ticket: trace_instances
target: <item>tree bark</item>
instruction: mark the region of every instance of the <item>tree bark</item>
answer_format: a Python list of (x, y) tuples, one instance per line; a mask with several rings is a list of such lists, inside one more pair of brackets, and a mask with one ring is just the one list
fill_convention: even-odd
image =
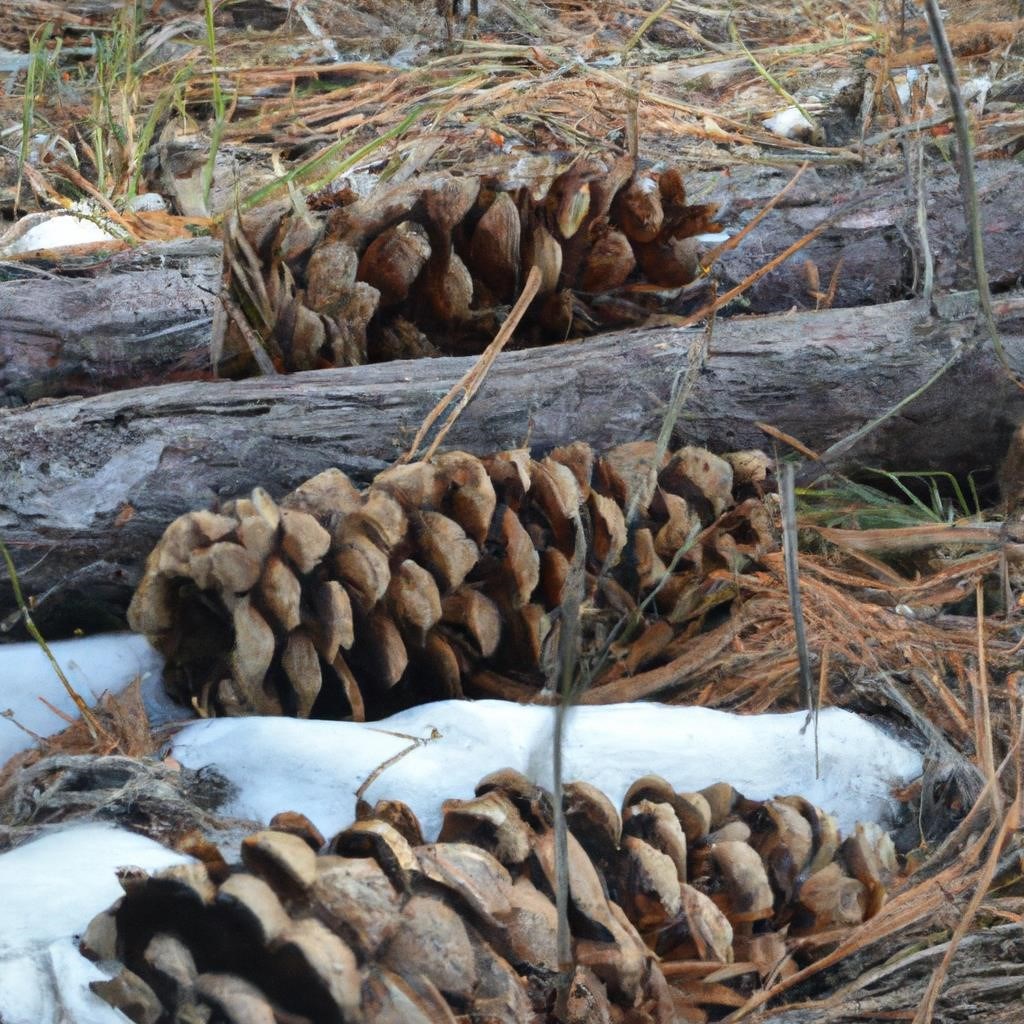
[[(364, 482), (406, 450), (422, 419), (474, 362), (472, 358), (444, 358), (321, 371), (237, 382), (183, 382), (0, 412), (0, 532), (12, 550), (24, 589), (39, 599), (38, 614), (53, 613), (51, 629), (96, 628), (120, 616), (150, 548), (173, 517), (263, 485), (277, 497), (326, 467), (336, 466)], [(942, 305), (951, 315), (931, 319), (917, 301), (877, 307), (718, 320), (709, 358), (687, 401), (673, 439), (722, 451), (773, 445), (756, 423), (764, 420), (820, 450), (845, 437), (922, 385), (957, 351), (960, 359), (932, 388), (833, 463), (838, 469), (875, 465), (965, 473), (998, 465), (1014, 426), (1024, 417), (1024, 393), (998, 363), (988, 342), (977, 341), (971, 296), (953, 296)], [(600, 448), (657, 435), (674, 382), (702, 333), (695, 329), (663, 328), (614, 333), (585, 342), (502, 354), (445, 444), (479, 453), (524, 445), (540, 450), (578, 439)], [(1015, 366), (1024, 366), (1024, 295), (1011, 295), (997, 301), (1004, 344)], [(0, 619), (14, 608), (6, 579), (0, 590)]]
[[(848, 307), (885, 303), (919, 294), (923, 275), (916, 218), (916, 194), (899, 162), (891, 161), (856, 171), (844, 167), (807, 169), (792, 189), (735, 249), (715, 264), (720, 293), (738, 283), (825, 220), (835, 218), (834, 223), (796, 255), (756, 283), (739, 301), (750, 313), (815, 308), (804, 271), (804, 260), (815, 263), (823, 290), (840, 263), (833, 306)], [(977, 164), (978, 195), (989, 276), (993, 289), (1014, 287), (1024, 271), (1024, 233), (1018, 229), (1024, 213), (1024, 168), (1016, 161), (992, 160)], [(952, 165), (926, 164), (925, 192), (928, 217), (928, 240), (934, 262), (936, 293), (975, 287), (958, 174)], [(792, 171), (762, 167), (733, 168), (729, 176), (696, 174), (687, 177), (688, 192), (704, 201), (702, 188), (708, 189), (708, 197), (721, 205), (721, 222), (731, 232), (746, 224), (783, 188)], [(841, 213), (858, 196), (866, 201)]]
[[(17, 406), (42, 398), (97, 394), (115, 389), (208, 376), (211, 307), (220, 285), (220, 244), (213, 239), (150, 245), (114, 257), (90, 279), (45, 276), (0, 282), (0, 405)], [(736, 249), (724, 254), (714, 266), (720, 294), (734, 286), (826, 219), (835, 222), (793, 257), (760, 280), (737, 300), (734, 311), (756, 313), (816, 307), (804, 269), (805, 259), (814, 263), (824, 291), (841, 258), (833, 307), (883, 304), (913, 295), (919, 275), (915, 204), (897, 164), (882, 169), (852, 170), (848, 167), (811, 169)], [(1024, 270), (1024, 233), (1017, 229), (1024, 216), (1024, 168), (1011, 161), (981, 161), (978, 174), (989, 274), (995, 288), (1011, 287)], [(929, 240), (935, 261), (935, 281), (938, 292), (973, 287), (956, 171), (939, 165), (928, 171)], [(698, 172), (687, 177), (693, 196), (720, 203), (722, 225), (735, 234), (781, 190), (791, 174), (773, 168), (740, 167), (725, 175)], [(854, 197), (866, 197), (864, 202), (840, 215), (838, 211)]]
[[(851, 1024), (868, 1020), (909, 1020), (923, 1000), (934, 971), (950, 943), (936, 940), (933, 922), (930, 937), (923, 937), (915, 949), (906, 933), (877, 944), (867, 944), (863, 953), (854, 955), (810, 982), (797, 999), (800, 1009), (762, 1010), (748, 1018), (752, 1024)], [(967, 934), (960, 943), (950, 965), (932, 1018), (933, 1024), (1015, 1024), (1020, 1018), (1020, 1000), (1024, 990), (1024, 927), (1018, 922), (1002, 923)], [(882, 955), (891, 951), (891, 961)]]
[(46, 397), (96, 394), (119, 388), (209, 376), (209, 344), (214, 299), (221, 286), (221, 243), (204, 238), (179, 242), (150, 244), (113, 256), (88, 277), (34, 275), (26, 268), (24, 277), (0, 282), (0, 406), (18, 406)]

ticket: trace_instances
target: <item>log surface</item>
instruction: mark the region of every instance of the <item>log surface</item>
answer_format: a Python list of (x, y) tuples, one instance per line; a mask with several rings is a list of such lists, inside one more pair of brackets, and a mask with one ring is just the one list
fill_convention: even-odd
[[(919, 294), (923, 276), (916, 219), (916, 193), (899, 163), (890, 160), (856, 172), (848, 168), (811, 168), (737, 247), (715, 264), (720, 293), (746, 278), (825, 220), (835, 221), (808, 245), (752, 286), (739, 300), (751, 313), (815, 307), (804, 271), (805, 259), (816, 264), (823, 290), (842, 259), (833, 306), (848, 307), (886, 303)], [(1013, 288), (1024, 272), (1024, 233), (1018, 228), (1024, 216), (1024, 166), (1015, 161), (993, 160), (977, 163), (978, 199), (991, 288)], [(926, 195), (929, 244), (934, 262), (935, 291), (939, 293), (975, 287), (958, 176), (953, 166), (933, 163), (927, 166)], [(696, 197), (705, 186), (710, 199), (720, 204), (722, 225), (732, 232), (745, 225), (783, 188), (793, 172), (761, 167), (736, 168), (728, 175), (689, 175), (688, 190)], [(858, 197), (865, 200), (849, 210), (848, 205)]]
[[(211, 238), (148, 245), (112, 257), (88, 278), (47, 275), (0, 281), (0, 406), (22, 405), (41, 398), (97, 394), (115, 389), (207, 376), (213, 299), (220, 287), (220, 244)], [(916, 203), (897, 164), (860, 170), (845, 167), (808, 169), (794, 187), (737, 248), (724, 254), (714, 266), (720, 293), (730, 289), (826, 219), (834, 222), (807, 246), (753, 285), (735, 304), (750, 313), (815, 308), (803, 267), (805, 259), (815, 263), (823, 290), (842, 259), (833, 306), (848, 307), (885, 303), (914, 295), (920, 272), (917, 266)], [(979, 163), (978, 178), (989, 275), (995, 288), (1008, 287), (1020, 279), (1024, 266), (1024, 166), (1012, 161), (984, 161)], [(953, 168), (938, 164), (928, 170), (929, 241), (935, 258), (935, 287), (939, 292), (973, 287), (957, 177)], [(746, 224), (784, 187), (792, 172), (765, 167), (737, 167), (728, 175), (700, 171), (687, 176), (693, 196), (720, 204), (722, 225), (733, 234)], [(841, 216), (836, 212), (858, 196), (866, 200)]]
[[(910, 1019), (925, 997), (933, 975), (949, 945), (948, 941), (921, 941), (915, 949), (905, 935), (866, 945), (864, 953), (857, 953), (808, 983), (793, 1001), (801, 1004), (799, 1009), (762, 1010), (750, 1018), (752, 1024), (851, 1024), (855, 1021)], [(1021, 1019), (1020, 1001), (1024, 991), (1024, 926), (1015, 921), (973, 931), (963, 937), (949, 966), (932, 1019), (935, 1024), (1016, 1024)], [(890, 961), (882, 954), (891, 951)]]
[(0, 406), (18, 406), (42, 398), (78, 394), (84, 395), (175, 379), (192, 379), (209, 375), (209, 347), (214, 299), (221, 285), (221, 245), (211, 238), (151, 244), (115, 255), (86, 277), (27, 274), (17, 279), (0, 281)]
[[(470, 357), (365, 366), (235, 382), (183, 382), (0, 412), (0, 532), (11, 549), (26, 592), (72, 616), (52, 628), (96, 628), (97, 607), (120, 615), (149, 550), (171, 519), (191, 508), (209, 506), (261, 484), (277, 497), (326, 467), (337, 466), (364, 483), (404, 451), (427, 413), (472, 364)], [(964, 299), (959, 319), (930, 319), (919, 303), (907, 301), (880, 307), (718, 320), (710, 355), (677, 426), (675, 442), (704, 444), (716, 451), (772, 446), (755, 422), (766, 421), (820, 450), (846, 436), (920, 386), (957, 350), (965, 348), (961, 361), (923, 396), (845, 455), (837, 466), (879, 465), (961, 472), (997, 466), (1013, 428), (1024, 416), (1024, 393), (1003, 371), (986, 343), (968, 344), (976, 335), (970, 302)], [(700, 331), (665, 327), (606, 335), (587, 342), (502, 354), (445, 444), (479, 453), (527, 444), (538, 451), (576, 439), (600, 448), (657, 435), (673, 383)], [(998, 303), (1005, 346), (1016, 366), (1024, 366), (1024, 297), (1006, 296)], [(0, 590), (0, 621), (14, 606), (6, 579)]]

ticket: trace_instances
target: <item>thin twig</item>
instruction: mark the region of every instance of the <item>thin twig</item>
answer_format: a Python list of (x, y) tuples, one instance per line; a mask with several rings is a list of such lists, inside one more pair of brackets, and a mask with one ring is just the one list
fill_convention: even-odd
[(739, 231), (704, 255), (700, 261), (701, 269), (708, 270), (720, 256), (738, 246), (747, 234), (751, 232), (784, 197), (795, 185), (806, 169), (811, 165), (806, 160), (797, 169), (785, 186)]
[(823, 646), (820, 657), (819, 680), (817, 699), (817, 706), (819, 710), (826, 705), (828, 698), (829, 670), (830, 666), (830, 651), (827, 641)]
[(56, 161), (49, 165), (50, 169), (92, 197), (98, 205), (102, 207), (108, 217), (127, 233), (132, 240), (137, 240), (130, 224), (103, 193), (93, 185), (73, 167), (61, 161)]
[(815, 239), (835, 223), (848, 215), (854, 209), (862, 205), (875, 196), (863, 195), (852, 200), (820, 222), (812, 229), (782, 252), (775, 256), (721, 296), (689, 315), (672, 320), (673, 326), (683, 327), (696, 323), (725, 306), (734, 298), (741, 294)]
[(648, 30), (665, 12), (668, 8), (672, 6), (673, 0), (667, 0), (658, 8), (652, 11), (644, 20), (634, 34), (627, 42), (621, 51), (621, 56), (624, 57), (634, 48), (638, 45), (640, 41)]
[(760, 430), (769, 436), (791, 447), (806, 458), (816, 461), (820, 458), (820, 454), (793, 436), (770, 424), (756, 420), (754, 425)]
[(831, 309), (834, 303), (844, 262), (844, 257), (840, 256), (837, 261), (830, 277), (829, 284), (827, 289), (817, 308), (826, 310)]
[[(1011, 735), (1020, 735), (1020, 696), (1017, 685), (1018, 673), (1010, 672), (1007, 677), (1006, 684), (1010, 722)], [(1021, 744), (1018, 743), (1013, 754), (1014, 776), (1014, 800), (1017, 805), (1017, 815), (1024, 813), (1024, 803), (1021, 798), (1024, 793), (1024, 771), (1022, 771), (1022, 757)]]
[(586, 582), (585, 569), (587, 546), (578, 507), (573, 515), (574, 549), (560, 608), (561, 626), (559, 638), (560, 692), (556, 706), (552, 745), (552, 765), (555, 845), (555, 887), (557, 923), (556, 944), (558, 963), (555, 1015), (560, 1022), (568, 1020), (568, 998), (575, 967), (569, 912), (570, 886), (567, 824), (564, 811), (563, 760), (566, 727), (576, 685), (579, 666), (580, 632), (580, 614)]
[[(655, 471), (659, 467), (670, 443), (672, 433), (698, 377), (706, 362), (714, 325), (713, 313), (700, 337), (693, 341), (688, 350), (687, 367), (678, 371), (674, 379), (671, 396), (663, 418), (652, 461)], [(698, 523), (694, 525), (687, 537), (674, 554), (666, 572), (632, 614), (624, 613), (610, 630), (597, 657), (576, 682), (577, 693), (588, 689), (606, 665), (620, 637), (629, 637), (663, 586), (671, 577), (680, 560), (689, 552), (702, 532)], [(625, 521), (628, 528), (632, 523), (638, 510), (646, 505), (652, 497), (644, 488), (637, 488), (626, 512)], [(598, 580), (603, 579), (611, 567), (608, 558), (600, 569)], [(708, 529), (716, 528), (714, 523)]]
[(26, 734), (36, 743), (42, 744), (45, 743), (47, 738), (37, 733), (25, 726), (15, 718), (13, 709), (7, 708), (0, 712), (0, 717), (9, 721), (17, 728)]
[(409, 739), (410, 744), (400, 750), (375, 767), (358, 788), (355, 795), (357, 803), (363, 800), (368, 789), (380, 776), (383, 772), (403, 759), (414, 750), (442, 738), (442, 734), (435, 728), (428, 737), (413, 737), (385, 730), (372, 730), (374, 731)]
[(785, 89), (781, 84), (756, 57), (746, 45), (740, 36), (734, 20), (730, 17), (728, 25), (731, 39), (740, 47), (754, 68), (765, 80), (774, 91), (801, 114), (816, 135), (821, 136), (821, 128), (819, 123), (792, 94)]
[(424, 461), (430, 460), (458, 418), (478, 391), (495, 359), (511, 338), (538, 290), (541, 282), (541, 271), (535, 266), (530, 271), (519, 298), (495, 337), (469, 371), (455, 384), (441, 401), (432, 409), (423, 422), (408, 452), (397, 460), (399, 464), (412, 461), (431, 428), (445, 411), (450, 409), (448, 418), (422, 457)]
[(884, 131), (864, 140), (863, 145), (867, 147), (880, 147), (911, 133), (919, 134), (921, 130), (936, 128), (945, 124), (950, 120), (952, 115), (946, 111), (931, 117), (906, 123)]
[(218, 297), (222, 307), (227, 313), (238, 328), (262, 374), (266, 376), (277, 376), (277, 370), (256, 333), (251, 326), (243, 313), (226, 288), (223, 288)]
[(937, 0), (925, 0), (925, 11), (938, 65), (946, 84), (954, 119), (959, 152), (958, 168), (966, 221), (969, 229), (972, 258), (977, 285), (979, 305), (997, 356), (1006, 369), (1011, 369), (999, 335), (993, 309), (985, 259), (981, 220), (974, 166), (973, 146), (966, 107), (959, 85), (954, 59)]
[(815, 777), (820, 778), (820, 767), (818, 743), (818, 719), (808, 646), (799, 585), (798, 546), (795, 493), (795, 471), (792, 462), (783, 463), (779, 489), (782, 514), (782, 532), (785, 573), (789, 604), (793, 622), (801, 688), (808, 715), (804, 728), (813, 718), (814, 726), (815, 758)]
[[(985, 619), (983, 581), (979, 579), (976, 584), (976, 612), (978, 663), (977, 670), (977, 684), (974, 688), (973, 701), (974, 711), (975, 741), (979, 764), (987, 779), (992, 780), (996, 777), (993, 746), (992, 726), (989, 703), (987, 662), (985, 634)], [(993, 810), (997, 815), (1002, 813), (1002, 793), (998, 785), (993, 785), (992, 796)]]
[[(640, 508), (645, 507), (650, 501), (657, 483), (657, 471), (671, 443), (671, 437), (694, 386), (707, 361), (716, 318), (712, 310), (700, 338), (694, 340), (688, 348), (686, 369), (678, 371), (674, 379), (670, 398), (659, 431), (651, 464), (655, 471), (648, 487), (637, 487), (625, 513), (626, 527), (631, 527)], [(611, 565), (602, 565), (601, 576), (605, 575)]]
[(924, 142), (919, 130), (914, 137), (914, 144), (910, 151), (913, 156), (913, 175), (916, 186), (916, 224), (923, 266), (922, 296), (928, 309), (932, 309), (932, 299), (934, 284), (934, 259), (930, 244), (928, 233), (926, 192), (924, 161)]
[(821, 454), (816, 462), (804, 468), (800, 475), (800, 482), (805, 483), (819, 475), (831, 461), (852, 448), (861, 440), (926, 392), (957, 364), (972, 347), (971, 345), (957, 345), (948, 359), (923, 384), (880, 415), (833, 444)]
[(960, 942), (971, 926), (983, 900), (990, 887), (1004, 847), (1012, 831), (1018, 827), (1019, 821), (1018, 805), (1016, 800), (1011, 806), (994, 841), (986, 862), (976, 883), (974, 891), (954, 930), (944, 957), (933, 974), (925, 995), (913, 1020), (913, 1024), (931, 1024), (936, 1003), (950, 964)]

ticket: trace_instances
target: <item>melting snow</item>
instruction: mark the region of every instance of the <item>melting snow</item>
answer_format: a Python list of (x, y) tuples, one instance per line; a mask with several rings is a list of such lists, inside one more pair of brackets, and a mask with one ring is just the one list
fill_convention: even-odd
[[(328, 836), (352, 822), (356, 790), (388, 759), (402, 754), (376, 777), (364, 795), (371, 803), (389, 796), (409, 803), (430, 838), (438, 832), (442, 799), (469, 796), (484, 773), (510, 766), (549, 786), (552, 709), (490, 702), (447, 701), (405, 711), (382, 722), (364, 724), (262, 718), (197, 720), (178, 733), (172, 752), (186, 767), (216, 766), (237, 788), (224, 813), (265, 821), (281, 810), (303, 811)], [(804, 714), (736, 716), (712, 710), (648, 704), (576, 708), (568, 719), (565, 778), (591, 781), (619, 804), (628, 785), (642, 774), (659, 773), (679, 789), (696, 789), (724, 779), (751, 798), (798, 793), (833, 813), (846, 831), (857, 819), (885, 821), (893, 806), (890, 790), (921, 774), (921, 755), (854, 714), (834, 708), (821, 712), (819, 730), (820, 779), (815, 777), (813, 726), (804, 730)], [(127, 1018), (101, 1001), (87, 987), (102, 971), (77, 953), (76, 940), (91, 918), (120, 895), (114, 869), (127, 864), (154, 870), (184, 859), (155, 843), (111, 826), (72, 826), (0, 856), (0, 1020), (7, 1024), (122, 1024)], [(185, 716), (159, 689), (160, 659), (139, 636), (121, 635), (51, 645), (74, 684), (88, 700), (149, 673), (143, 690), (149, 711), (162, 721)], [(17, 721), (43, 735), (66, 724), (39, 700), (42, 696), (71, 715), (73, 706), (36, 644), (0, 646), (0, 709), (10, 708)], [(0, 718), (0, 762), (31, 743), (25, 733)]]
[[(366, 790), (366, 800), (401, 799), (411, 806), (428, 837), (435, 837), (441, 825), (440, 801), (446, 798), (468, 798), (482, 775), (508, 766), (550, 786), (551, 709), (487, 701), (445, 701), (412, 709), (379, 722), (366, 724), (263, 718), (208, 720), (191, 724), (178, 734), (173, 753), (187, 767), (213, 765), (238, 788), (226, 812), (264, 821), (285, 808), (304, 813), (328, 836), (352, 821), (357, 790), (379, 766), (421, 740), (414, 748), (384, 770)], [(889, 790), (921, 774), (921, 755), (854, 714), (835, 708), (821, 712), (819, 731), (821, 778), (815, 779), (813, 726), (802, 732), (805, 714), (739, 716), (717, 711), (646, 703), (577, 708), (571, 713), (565, 751), (565, 779), (595, 783), (618, 805), (631, 783), (644, 774), (661, 774), (678, 789), (693, 790), (724, 780), (752, 799), (799, 793), (836, 815), (845, 831), (858, 820), (885, 821), (894, 805)]]
[[(163, 721), (188, 717), (187, 713), (172, 703), (164, 694), (160, 681), (163, 661), (143, 637), (126, 633), (50, 643), (50, 648), (73, 686), (88, 703), (93, 703), (106, 691), (118, 691), (133, 681), (136, 676), (143, 676), (143, 692), (152, 720)], [(33, 745), (33, 738), (17, 726), (15, 722), (43, 737), (66, 728), (67, 722), (45, 704), (44, 700), (64, 714), (77, 718), (77, 710), (39, 645), (32, 642), (0, 646), (0, 712), (10, 710), (13, 721), (8, 717), (0, 718), (0, 765), (18, 752)]]
[(77, 940), (92, 918), (122, 895), (114, 870), (121, 866), (137, 866), (152, 871), (189, 859), (150, 840), (110, 826), (84, 824), (53, 833), (0, 856), (0, 1016), (4, 1024), (118, 1024), (128, 1020), (87, 989), (89, 981), (107, 976), (77, 952)]

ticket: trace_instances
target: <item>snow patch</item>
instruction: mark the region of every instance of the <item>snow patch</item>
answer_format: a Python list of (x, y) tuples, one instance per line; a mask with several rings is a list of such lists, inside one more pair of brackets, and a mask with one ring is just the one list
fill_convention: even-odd
[(81, 933), (93, 917), (123, 894), (114, 872), (120, 866), (137, 866), (149, 871), (192, 860), (144, 837), (109, 825), (90, 824), (69, 827), (39, 838), (0, 855), (0, 892), (4, 893), (0, 906), (0, 959), (35, 952), (61, 938)]
[(791, 106), (762, 121), (762, 126), (772, 133), (788, 139), (799, 140), (807, 140), (814, 131), (814, 126), (801, 110), (795, 106)]
[(114, 871), (120, 866), (137, 866), (151, 872), (191, 859), (145, 838), (107, 825), (74, 826), (33, 841), (0, 856), (0, 1020), (7, 1024), (47, 1024), (70, 1021), (74, 1024), (122, 1024), (127, 1019), (88, 990), (88, 982), (107, 976), (77, 952), (77, 939), (95, 915), (110, 906), (122, 893)]
[[(353, 821), (357, 789), (388, 759), (409, 750), (375, 779), (364, 795), (371, 804), (385, 798), (404, 800), (417, 815), (427, 838), (435, 838), (441, 826), (441, 800), (470, 797), (483, 774), (510, 766), (549, 787), (553, 709), (491, 701), (445, 701), (411, 709), (379, 722), (366, 724), (269, 718), (216, 719), (193, 723), (177, 734), (173, 755), (191, 769), (212, 764), (238, 788), (223, 812), (264, 822), (283, 809), (304, 812), (328, 837)], [(661, 774), (677, 789), (694, 790), (725, 780), (752, 799), (799, 793), (837, 816), (841, 828), (849, 832), (857, 820), (887, 821), (896, 805), (890, 791), (921, 774), (922, 756), (856, 715), (836, 708), (821, 712), (819, 727), (821, 778), (815, 778), (813, 726), (803, 730), (806, 714), (741, 716), (708, 709), (642, 703), (576, 708), (570, 717), (565, 746), (565, 779), (593, 782), (618, 806), (630, 784), (644, 774)]]
[(95, 221), (71, 212), (56, 211), (38, 214), (30, 214), (14, 225), (0, 241), (0, 255), (5, 257), (40, 250), (54, 249), (90, 243), (115, 240), (115, 236)]
[(160, 193), (150, 192), (135, 195), (127, 204), (129, 209), (134, 212), (168, 212), (168, 204)]
[[(143, 676), (143, 696), (152, 721), (156, 723), (188, 717), (188, 713), (172, 703), (165, 693), (160, 678), (164, 661), (143, 636), (123, 633), (50, 643), (50, 648), (73, 686), (88, 703), (93, 704), (105, 691), (118, 692), (139, 676)], [(34, 642), (0, 646), (0, 711), (10, 710), (12, 718), (0, 717), (0, 765), (15, 754), (34, 745), (34, 739), (17, 726), (15, 722), (43, 737), (64, 729), (68, 723), (43, 702), (76, 719), (78, 712), (40, 646)]]

